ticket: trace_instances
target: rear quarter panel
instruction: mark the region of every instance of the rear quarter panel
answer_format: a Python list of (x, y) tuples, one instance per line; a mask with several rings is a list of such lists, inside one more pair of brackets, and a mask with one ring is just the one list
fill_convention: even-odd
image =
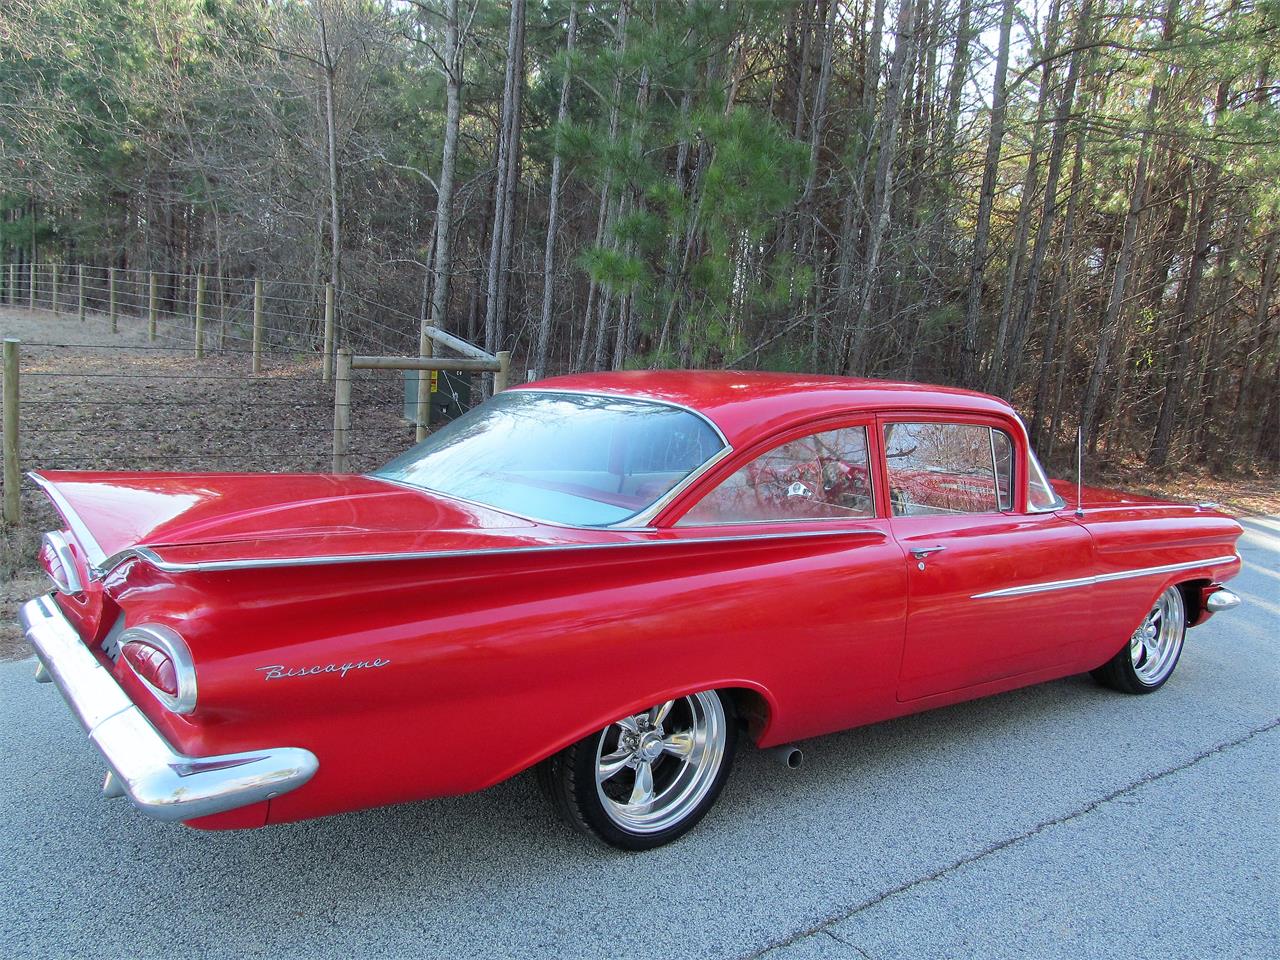
[[(892, 712), (906, 601), (905, 564), (893, 540), (874, 528), (870, 535), (665, 545), (651, 547), (247, 571), (165, 574), (138, 561), (114, 575), (110, 588), (132, 622), (167, 622), (183, 633), (198, 664), (199, 703), (189, 722), (153, 706), (148, 715), (188, 753), (214, 753), (274, 746), (306, 747), (320, 758), (320, 771), (304, 788), (271, 801), (269, 821), (278, 822), (368, 806), (472, 791), (503, 780), (628, 712), (695, 689), (734, 687), (756, 692), (767, 709), (769, 724), (757, 732), (763, 745), (817, 735)], [(272, 679), (270, 667), (297, 670), (331, 665), (339, 669)]]

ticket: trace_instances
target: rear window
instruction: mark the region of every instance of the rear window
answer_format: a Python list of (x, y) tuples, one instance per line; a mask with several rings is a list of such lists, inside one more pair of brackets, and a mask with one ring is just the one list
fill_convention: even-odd
[(722, 437), (702, 416), (681, 407), (633, 398), (538, 391), (508, 391), (469, 412), (375, 472), (375, 476), (531, 518), (572, 525), (597, 526), (620, 522), (645, 511), (724, 448)]

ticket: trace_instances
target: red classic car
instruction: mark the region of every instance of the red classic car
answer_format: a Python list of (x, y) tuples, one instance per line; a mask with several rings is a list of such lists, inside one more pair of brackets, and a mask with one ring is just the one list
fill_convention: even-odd
[(1082, 490), (1047, 481), (1015, 412), (1001, 399), (955, 389), (831, 377), (723, 372), (633, 372), (556, 378), (502, 393), (368, 476), (47, 472), (34, 475), (66, 523), (45, 537), (41, 558), (56, 589), (24, 606), (21, 618), (39, 657), (38, 678), (56, 682), (108, 764), (105, 794), (127, 794), (144, 812), (204, 828), (241, 828), (482, 789), (534, 766), (554, 803), (574, 825), (617, 847), (644, 849), (675, 839), (700, 819), (719, 793), (743, 735), (795, 761), (794, 741), (1085, 671), (1122, 692), (1147, 694), (1165, 684), (1180, 657), (1185, 629), (1240, 601), (1221, 585), (1239, 571), (1238, 524), (1209, 505), (1186, 506), (1097, 489)]

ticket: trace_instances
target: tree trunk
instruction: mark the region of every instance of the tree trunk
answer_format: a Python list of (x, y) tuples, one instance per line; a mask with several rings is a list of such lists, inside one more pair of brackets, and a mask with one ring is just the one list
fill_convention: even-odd
[(485, 349), (492, 353), (499, 350), (505, 322), (506, 275), (509, 269), (514, 211), (514, 199), (519, 137), (519, 117), (523, 76), (525, 0), (512, 0), (509, 24), (503, 103), (498, 140), (492, 228), (487, 274), (484, 337)]
[[(1174, 433), (1175, 417), (1179, 411), (1180, 387), (1187, 373), (1193, 329), (1198, 316), (1200, 294), (1204, 272), (1211, 248), (1211, 235), (1215, 216), (1220, 167), (1211, 161), (1197, 217), (1196, 233), (1184, 288), (1179, 322), (1175, 330), (1174, 361), (1166, 374), (1165, 389), (1156, 430), (1147, 460), (1148, 467), (1159, 470), (1167, 463)], [(1227, 105), (1227, 83), (1219, 83), (1215, 114), (1220, 118)]]
[(1061, 0), (1053, 0), (1050, 5), (1046, 30), (1046, 42), (1037, 97), (1036, 117), (1032, 127), (1032, 136), (1007, 263), (996, 328), (991, 345), (991, 354), (986, 373), (984, 388), (993, 393), (1002, 379), (1010, 322), (1013, 314), (1017, 283), (1025, 259), (1031, 213), (1038, 176), (1042, 139), (1047, 117), (1051, 83), (1056, 65), (1055, 57)]
[[(1035, 306), (1040, 278), (1058, 208), (1057, 195), (1069, 122), (1075, 103), (1075, 93), (1083, 52), (1077, 48), (1070, 57), (1068, 71), (1055, 116), (1041, 214), (1020, 306), (1014, 322), (1007, 359), (1002, 391), (1005, 396), (1012, 396), (1021, 366), (1021, 357), (1029, 332), (1031, 315)], [(1083, 0), (1073, 41), (1077, 47), (1089, 45), (1091, 39), (1090, 19), (1092, 11), (1092, 0)]]
[[(1097, 431), (1096, 417), (1104, 379), (1109, 370), (1110, 354), (1120, 339), (1122, 314), (1139, 218), (1146, 204), (1150, 140), (1163, 85), (1167, 76), (1167, 68), (1163, 68), (1153, 81), (1148, 98), (1143, 132), (1139, 145), (1133, 184), (1102, 329), (1098, 339), (1098, 347), (1081, 406), (1081, 421), (1090, 455), (1096, 451)], [(1178, 0), (1167, 0), (1163, 18), (1162, 40), (1166, 45), (1173, 40)]]
[(998, 169), (1004, 134), (1007, 103), (1006, 77), (1009, 59), (1014, 5), (1014, 0), (1003, 0), (1000, 23), (999, 43), (993, 83), (993, 93), (989, 135), (975, 227), (961, 348), (962, 373), (965, 384), (976, 383), (978, 362), (977, 348), (978, 330), (982, 305), (983, 282), (987, 263), (991, 213), (993, 207)]
[[(444, 60), (446, 87), (446, 117), (442, 158), (437, 197), (430, 324), (440, 329), (447, 329), (447, 311), (451, 269), (451, 233), (458, 139), (460, 126), (463, 65), (458, 0), (445, 0), (445, 39)], [(420, 336), (420, 353), (425, 353), (427, 345), (425, 331)]]
[[(1270, 307), (1280, 266), (1280, 230), (1272, 232), (1263, 252), (1260, 285), (1254, 309), (1254, 335), (1247, 348), (1242, 365), (1242, 373), (1236, 409), (1251, 427), (1245, 435), (1253, 438), (1252, 444), (1240, 443), (1245, 455), (1251, 455), (1257, 448), (1257, 436), (1261, 431), (1264, 418), (1255, 408), (1255, 385), (1268, 367), (1268, 345), (1271, 339), (1271, 314)], [(1238, 448), (1234, 454), (1239, 455), (1242, 451)]]
[(893, 185), (893, 169), (905, 89), (905, 65), (912, 56), (915, 37), (911, 28), (914, 0), (900, 0), (897, 20), (894, 53), (892, 58), (877, 159), (867, 251), (860, 286), (860, 295), (854, 315), (854, 327), (847, 367), (848, 373), (861, 372), (866, 365), (865, 350), (870, 329), (871, 299), (878, 280), (881, 249), (888, 227)]
[[(554, 295), (554, 275), (556, 236), (558, 228), (562, 165), (560, 153), (557, 149), (553, 156), (549, 192), (547, 229), (544, 252), (542, 308), (535, 347), (533, 369), (536, 380), (546, 376)], [(557, 116), (557, 127), (563, 127), (568, 118), (570, 83), (570, 66), (568, 61), (561, 87)], [(572, 58), (577, 21), (577, 11), (576, 0), (571, 0), (569, 12), (565, 52), (568, 59)]]
[(340, 288), (341, 243), (340, 232), (339, 178), (337, 160), (337, 135), (334, 96), (334, 83), (336, 68), (329, 51), (327, 27), (323, 5), (317, 5), (322, 75), (324, 87), (325, 127), (326, 131), (330, 232), (330, 279), (336, 295)]
[(1074, 246), (1077, 213), (1082, 186), (1087, 128), (1082, 126), (1077, 138), (1066, 211), (1060, 243), (1059, 265), (1051, 292), (1048, 320), (1042, 345), (1036, 396), (1029, 433), (1032, 446), (1038, 449), (1048, 407), (1051, 373), (1056, 358), (1058, 335), (1067, 299), (1071, 294), (1071, 268)]

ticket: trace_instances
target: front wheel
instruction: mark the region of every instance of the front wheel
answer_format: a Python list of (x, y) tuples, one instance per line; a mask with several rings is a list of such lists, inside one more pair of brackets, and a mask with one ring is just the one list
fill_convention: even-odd
[(1175, 585), (1165, 589), (1126, 645), (1106, 664), (1091, 673), (1098, 682), (1126, 693), (1143, 694), (1154, 692), (1168, 680), (1177, 664), (1184, 642), (1186, 626), (1185, 604), (1180, 589)]
[(738, 729), (731, 702), (714, 691), (705, 691), (659, 704), (647, 710), (621, 719), (554, 756), (539, 768), (539, 780), (557, 808), (572, 825), (605, 843), (626, 850), (646, 850), (668, 843), (691, 829), (714, 803), (729, 773), (737, 743)]

